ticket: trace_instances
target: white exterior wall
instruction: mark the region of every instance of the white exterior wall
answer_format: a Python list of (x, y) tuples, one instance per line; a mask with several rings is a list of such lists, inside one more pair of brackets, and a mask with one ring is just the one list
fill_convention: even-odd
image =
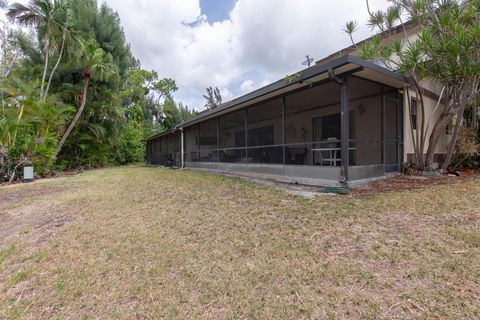
[[(424, 153), (426, 153), (428, 146), (428, 140), (431, 133), (432, 129), (442, 110), (442, 105), (437, 106), (438, 101), (424, 95), (425, 112), (427, 133), (424, 149)], [(404, 88), (404, 114), (403, 118), (404, 128), (404, 153), (403, 158), (406, 163), (409, 154), (414, 154), (414, 147), (410, 124), (409, 104), (406, 92), (407, 88)], [(446, 131), (441, 137), (434, 154), (446, 154), (451, 135), (447, 135)], [(443, 87), (439, 84), (428, 80), (421, 83), (422, 87), (440, 96)], [(408, 30), (408, 41), (414, 41), (418, 37), (419, 27), (416, 27)], [(401, 31), (389, 39), (387, 38), (382, 41), (386, 44), (390, 43), (397, 39), (402, 39), (405, 37), (405, 33)], [(417, 130), (421, 130), (421, 114), (420, 103), (418, 102), (418, 108), (417, 117), (418, 121)], [(411, 98), (416, 98), (415, 90), (410, 89), (409, 93)], [(378, 64), (385, 67), (382, 63)], [(416, 134), (416, 130), (414, 130), (414, 134)]]
[[(426, 153), (428, 148), (428, 140), (436, 121), (440, 115), (442, 110), (442, 104), (438, 105), (438, 101), (429, 97), (424, 96), (423, 98), (425, 106), (425, 126), (427, 134), (423, 152)], [(414, 145), (412, 136), (411, 119), (409, 109), (409, 103), (407, 94), (404, 94), (404, 159), (406, 162), (408, 158), (408, 154), (414, 154)], [(451, 135), (447, 135), (446, 131), (441, 137), (439, 142), (435, 150), (435, 154), (446, 154)], [(416, 96), (415, 92), (410, 89), (410, 98), (417, 99), (417, 130), (413, 130), (414, 136), (421, 128), (422, 114), (419, 100)], [(422, 83), (423, 86), (437, 94), (440, 95), (441, 89), (439, 91), (430, 83)]]

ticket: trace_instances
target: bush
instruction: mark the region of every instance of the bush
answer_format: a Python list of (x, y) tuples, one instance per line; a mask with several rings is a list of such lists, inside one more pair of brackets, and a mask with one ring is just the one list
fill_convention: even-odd
[(141, 126), (133, 121), (129, 121), (126, 125), (119, 139), (118, 146), (114, 159), (116, 164), (126, 164), (140, 162), (144, 162), (145, 156), (145, 145), (144, 141), (143, 130)]
[(480, 163), (480, 145), (476, 134), (472, 132), (473, 131), (463, 125), (460, 129), (457, 144), (455, 148), (454, 154), (452, 162), (452, 168), (457, 169), (467, 168), (474, 169), (478, 168)]

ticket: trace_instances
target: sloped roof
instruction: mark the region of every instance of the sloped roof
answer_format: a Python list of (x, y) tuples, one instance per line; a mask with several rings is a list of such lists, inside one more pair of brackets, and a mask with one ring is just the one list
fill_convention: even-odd
[(409, 79), (402, 75), (360, 58), (352, 55), (347, 55), (322, 64), (317, 64), (309, 68), (302, 70), (295, 74), (294, 81), (285, 78), (247, 94), (220, 105), (216, 108), (202, 112), (192, 119), (179, 124), (176, 128), (181, 128), (190, 126), (213, 117), (246, 107), (255, 103), (275, 97), (303, 87), (309, 86), (312, 83), (321, 81), (328, 78), (328, 73), (331, 69), (337, 75), (341, 75), (346, 73), (351, 74), (367, 79), (383, 83), (392, 87), (403, 88), (406, 83), (410, 83)]

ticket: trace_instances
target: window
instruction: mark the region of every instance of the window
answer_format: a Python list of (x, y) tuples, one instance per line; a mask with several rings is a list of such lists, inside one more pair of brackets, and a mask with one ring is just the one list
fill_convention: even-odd
[(417, 116), (417, 101), (413, 99), (412, 99), (410, 104), (410, 108), (411, 118), (412, 127), (415, 131), (417, 128), (417, 121), (418, 123)]

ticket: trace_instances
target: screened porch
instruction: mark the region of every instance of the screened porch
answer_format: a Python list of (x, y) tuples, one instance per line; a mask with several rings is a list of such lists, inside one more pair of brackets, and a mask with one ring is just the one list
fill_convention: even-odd
[(175, 131), (170, 131), (165, 133), (155, 136), (147, 140), (146, 149), (146, 159), (148, 164), (155, 165), (159, 165), (171, 167), (181, 167), (180, 135), (180, 133)]
[(186, 167), (201, 168), (282, 177), (289, 181), (313, 184), (336, 185), (340, 182), (353, 181), (383, 176), (387, 172), (398, 171), (402, 162), (403, 134), (401, 98), (397, 89), (355, 76), (347, 76), (341, 84), (331, 80), (325, 80), (244, 108), (220, 115), (183, 128), (184, 150), (184, 162)]

